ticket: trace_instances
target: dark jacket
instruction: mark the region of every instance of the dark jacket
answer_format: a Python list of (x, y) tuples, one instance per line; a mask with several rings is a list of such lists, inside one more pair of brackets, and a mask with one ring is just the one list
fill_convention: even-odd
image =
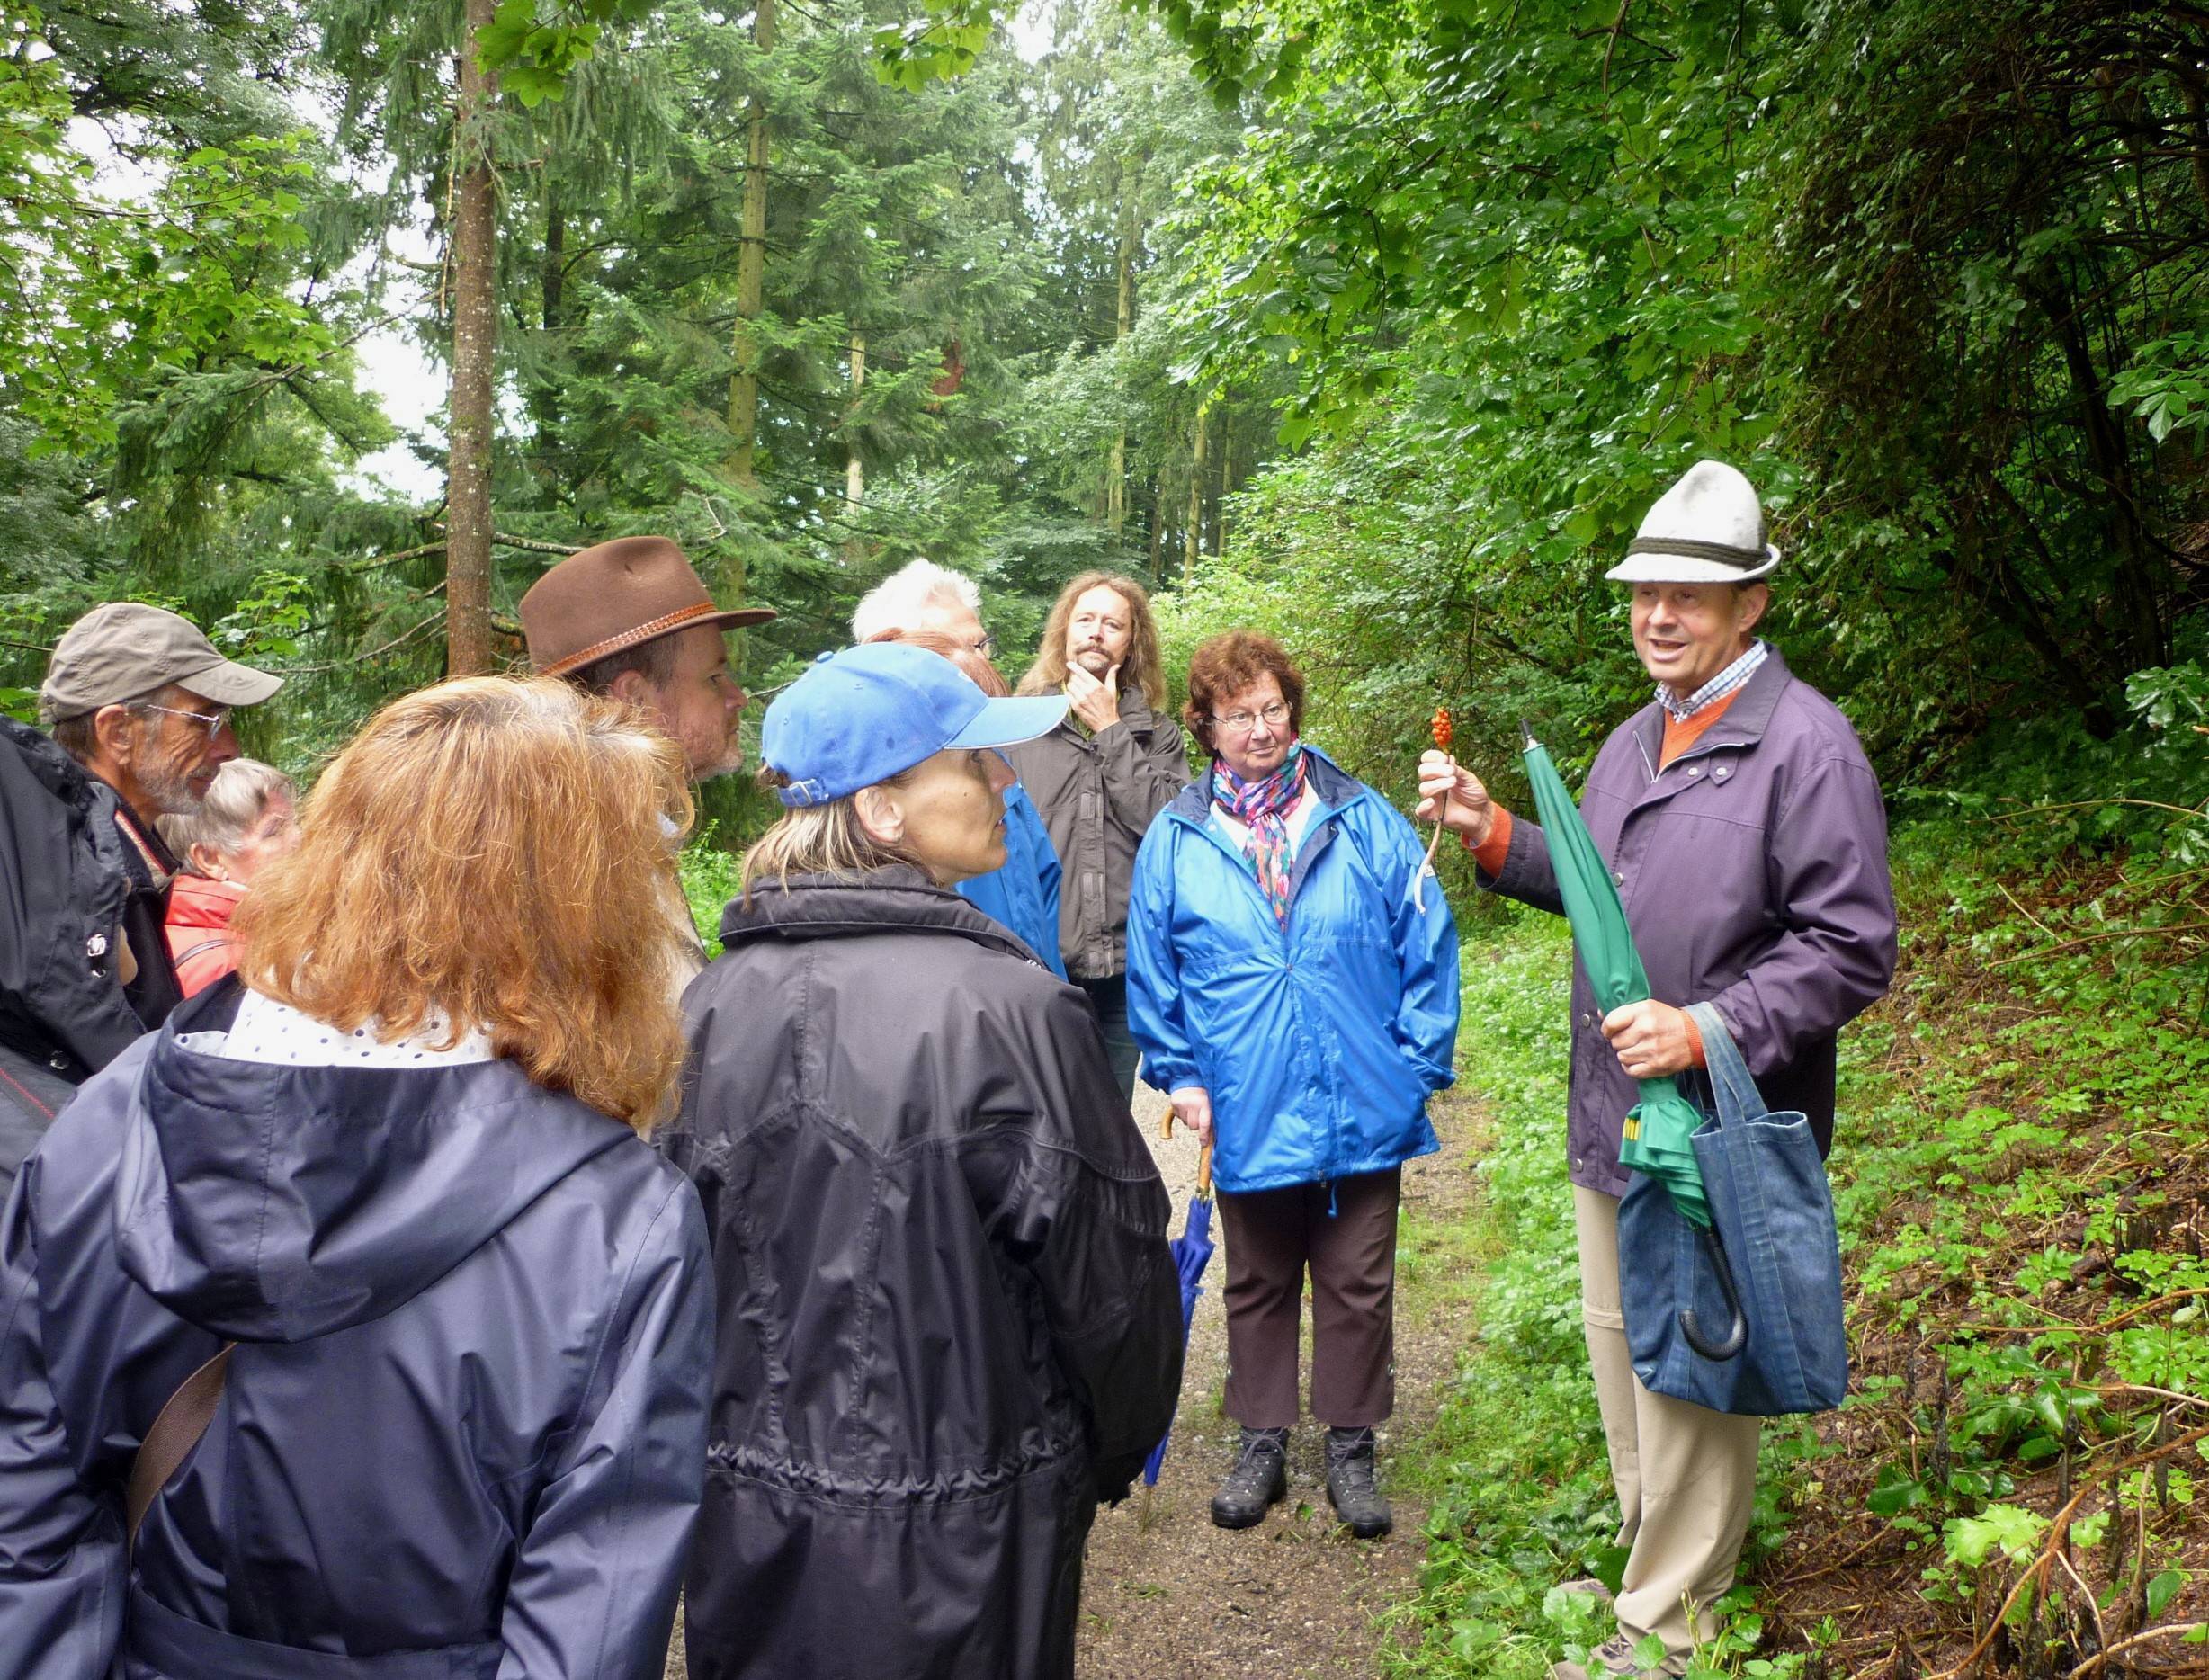
[(1103, 979), (1124, 973), (1127, 907), (1136, 853), (1153, 818), (1191, 781), (1182, 730), (1170, 717), (1150, 710), (1138, 693), (1120, 698), (1121, 722), (1093, 736), (1071, 716), (1042, 737), (1004, 749), (1024, 787), (1042, 816), (1062, 870), (1059, 941), (1067, 972), (1077, 979)]
[[(111, 1061), (148, 1027), (157, 1024), (181, 998), (163, 935), (166, 877), (151, 871), (118, 827), (119, 798), (43, 733), (0, 717), (0, 1193), (47, 1123), (54, 1085), (74, 1086)], [(114, 944), (120, 928), (137, 959), (138, 975), (126, 992)]]
[[(1608, 737), (1589, 773), (1579, 807), (1598, 850), (1612, 867), (1655, 999), (1677, 1005), (1714, 1002), (1773, 1111), (1804, 1111), (1823, 1150), (1832, 1139), (1838, 1030), (1886, 992), (1898, 952), (1884, 811), (1877, 782), (1848, 719), (1825, 697), (1793, 676), (1775, 649), (1702, 738), (1659, 773), (1664, 710), (1653, 702)], [(1575, 965), (1568, 1157), (1573, 1183), (1617, 1196), (1630, 1182), (1617, 1160), (1623, 1120), (1639, 1095), (1600, 1030), (1600, 1015), (1584, 971)], [(1534, 823), (1514, 820), (1502, 873), (1482, 885), (1548, 910), (1562, 911), (1545, 837)]]
[(1097, 1500), (1121, 1497), (1174, 1411), (1182, 1355), (1177, 1282), (1165, 1236), (1168, 1199), (1113, 1079), (1095, 1018), (1080, 991), (1055, 980), (1002, 928), (911, 869), (891, 868), (845, 884), (804, 877), (729, 905), (720, 929), (727, 949), (686, 994), (695, 1072), (669, 1151), (697, 1180), (713, 1237), (720, 1322), (704, 1513), (684, 1598), (693, 1680), (1063, 1680), (1071, 1675), (1083, 1544)]
[(1221, 1191), (1241, 1193), (1382, 1171), (1440, 1148), (1426, 1111), (1428, 1096), (1450, 1086), (1460, 1007), (1458, 939), (1444, 893), (1431, 879), (1415, 904), (1413, 884), (1425, 866), (1421, 841), (1409, 820), (1307, 744), (1309, 786), (1319, 803), (1293, 854), (1286, 927), (1261, 892), (1252, 864), (1212, 824), (1209, 773), (1171, 803), (1141, 847), (1131, 907), (1130, 1017), (1149, 1080), (1162, 1090), (1200, 1085), (1210, 1093), (1216, 1131), (1215, 1175)]
[[(234, 980), (210, 990), (86, 1084), (25, 1166), (0, 1227), (0, 1672), (13, 1680), (92, 1680), (121, 1649), (123, 1680), (289, 1680), (302, 1676), (658, 1678), (701, 1481), (712, 1315), (704, 1232), (693, 1190), (626, 1127), (529, 1083), (510, 1061), (408, 1072), (231, 1062), (176, 1034), (221, 1026), (239, 995)], [(227, 1339), (239, 1342), (209, 1432), (151, 1507), (130, 1559), (122, 1548), (122, 1488), (139, 1441), (170, 1394)]]

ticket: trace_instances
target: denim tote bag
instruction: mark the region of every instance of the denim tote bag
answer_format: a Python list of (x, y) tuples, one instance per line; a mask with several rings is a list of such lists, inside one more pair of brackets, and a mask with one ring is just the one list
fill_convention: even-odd
[(1713, 1115), (1692, 1137), (1718, 1236), (1748, 1327), (1746, 1345), (1733, 1359), (1707, 1359), (1691, 1345), (1679, 1320), (1686, 1310), (1704, 1327), (1728, 1324), (1731, 1308), (1700, 1238), (1658, 1183), (1637, 1174), (1618, 1211), (1622, 1307), (1634, 1372), (1646, 1389), (1722, 1412), (1760, 1416), (1814, 1412), (1838, 1407), (1847, 1391), (1847, 1358), (1838, 1234), (1830, 1192), (1815, 1140), (1803, 1113), (1768, 1112), (1722, 1018), (1710, 1004), (1691, 1006), (1705, 1050)]

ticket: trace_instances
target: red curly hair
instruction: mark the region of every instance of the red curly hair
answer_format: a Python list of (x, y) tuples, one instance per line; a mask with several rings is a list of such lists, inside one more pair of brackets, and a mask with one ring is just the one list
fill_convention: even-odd
[(1193, 653), (1187, 675), (1184, 720), (1194, 737), (1209, 750), (1215, 750), (1212, 719), (1214, 710), (1268, 675), (1274, 676), (1289, 709), (1291, 735), (1301, 734), (1305, 687), (1302, 673), (1278, 641), (1257, 630), (1235, 630), (1205, 639)]

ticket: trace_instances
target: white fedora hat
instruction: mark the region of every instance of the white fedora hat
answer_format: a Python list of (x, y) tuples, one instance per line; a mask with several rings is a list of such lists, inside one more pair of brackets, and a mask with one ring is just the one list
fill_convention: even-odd
[(1628, 548), (1626, 559), (1605, 574), (1609, 580), (1659, 583), (1739, 583), (1763, 578), (1779, 564), (1781, 551), (1769, 542), (1757, 495), (1745, 476), (1731, 466), (1708, 460), (1697, 462), (1650, 508)]

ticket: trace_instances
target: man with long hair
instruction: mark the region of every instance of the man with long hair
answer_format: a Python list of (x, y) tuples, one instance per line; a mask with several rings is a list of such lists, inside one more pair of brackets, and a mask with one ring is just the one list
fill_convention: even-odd
[(1069, 716), (1051, 732), (1007, 751), (1021, 783), (1041, 810), (1062, 868), (1060, 941), (1068, 975), (1090, 996), (1103, 1027), (1114, 1075), (1124, 1095), (1131, 1097), (1139, 1055), (1127, 1024), (1125, 924), (1135, 855), (1151, 820), (1191, 781), (1182, 730), (1170, 715), (1154, 619), (1143, 586), (1123, 575), (1089, 570), (1063, 587), (1046, 621), (1036, 660), (1019, 686), (1021, 694), (1066, 693)]

